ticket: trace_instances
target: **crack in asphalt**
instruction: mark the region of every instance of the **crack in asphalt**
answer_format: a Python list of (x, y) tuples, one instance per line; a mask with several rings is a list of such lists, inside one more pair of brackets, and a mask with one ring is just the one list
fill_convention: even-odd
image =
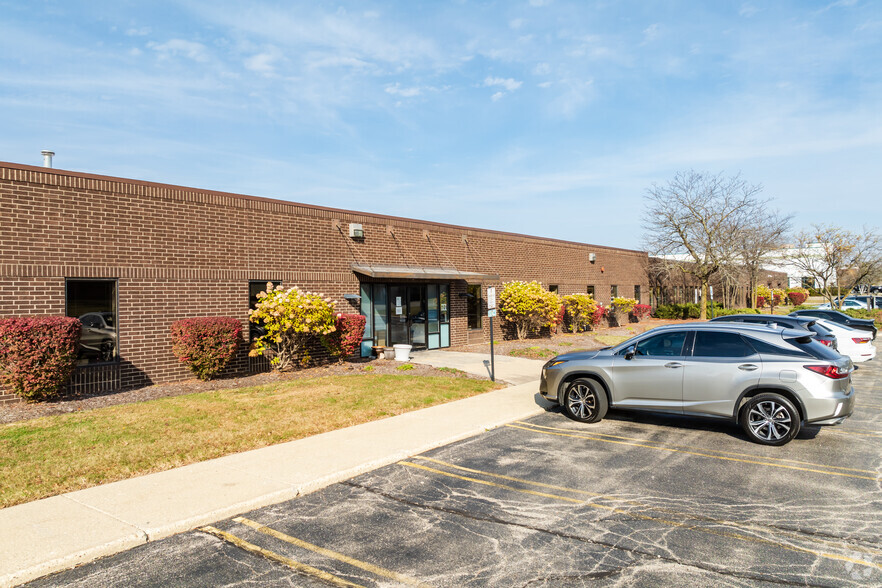
[(812, 584), (806, 581), (792, 581), (780, 579), (744, 572), (739, 572), (706, 564), (691, 562), (638, 549), (628, 548), (617, 545), (580, 536), (490, 516), (483, 516), (457, 509), (428, 505), (347, 480), (339, 484), (359, 489), (408, 506), (465, 517), (473, 520), (517, 527), (537, 532), (553, 535), (560, 538), (569, 539), (617, 550), (641, 556), (645, 559), (661, 560), (726, 576), (743, 579), (762, 581), (775, 584), (791, 586), (806, 586), (814, 588), (832, 588), (832, 585), (820, 584)]

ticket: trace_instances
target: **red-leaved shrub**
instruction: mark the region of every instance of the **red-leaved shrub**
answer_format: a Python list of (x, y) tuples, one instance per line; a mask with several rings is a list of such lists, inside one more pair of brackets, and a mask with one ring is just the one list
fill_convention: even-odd
[(804, 292), (797, 291), (787, 292), (787, 295), (794, 306), (802, 305), (808, 297), (808, 293)]
[(363, 338), (366, 322), (366, 317), (359, 314), (337, 314), (335, 318), (335, 324), (336, 330), (328, 336), (327, 346), (332, 356), (338, 357), (342, 359), (353, 355), (358, 351)]
[(60, 316), (29, 316), (14, 318), (0, 319), (0, 378), (18, 395), (30, 401), (51, 398), (58, 395), (69, 377), (75, 365), (81, 331), (81, 322), (76, 318)]
[(653, 310), (651, 305), (641, 304), (636, 304), (630, 313), (632, 317), (638, 321), (649, 316)]
[(234, 356), (241, 340), (242, 328), (240, 321), (230, 317), (202, 317), (178, 320), (171, 325), (172, 345), (173, 354), (182, 362), (186, 364), (200, 380), (209, 380), (220, 372)]
[(593, 314), (589, 322), (590, 327), (593, 328), (597, 326), (601, 321), (608, 313), (608, 309), (598, 304), (596, 309)]
[(764, 308), (766, 303), (766, 298), (762, 296), (757, 296), (757, 308)]

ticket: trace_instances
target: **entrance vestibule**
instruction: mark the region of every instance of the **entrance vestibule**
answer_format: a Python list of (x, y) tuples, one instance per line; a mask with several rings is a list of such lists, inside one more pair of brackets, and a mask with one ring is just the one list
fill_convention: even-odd
[(369, 356), (374, 345), (390, 347), (396, 344), (411, 344), (414, 350), (450, 347), (449, 284), (403, 283), (361, 283), (361, 312), (367, 319), (361, 349), (362, 356)]

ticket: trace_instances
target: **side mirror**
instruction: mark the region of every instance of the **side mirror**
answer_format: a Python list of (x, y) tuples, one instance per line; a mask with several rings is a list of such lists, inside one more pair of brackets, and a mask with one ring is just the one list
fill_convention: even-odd
[(630, 346), (626, 351), (624, 355), (625, 360), (631, 360), (635, 355), (635, 346)]

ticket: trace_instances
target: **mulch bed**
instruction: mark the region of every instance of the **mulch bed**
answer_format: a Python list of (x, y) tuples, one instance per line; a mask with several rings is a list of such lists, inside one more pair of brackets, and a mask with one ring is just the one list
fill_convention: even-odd
[(369, 374), (389, 374), (423, 376), (461, 377), (479, 379), (489, 378), (459, 372), (443, 371), (426, 365), (412, 364), (413, 370), (398, 370), (402, 362), (390, 360), (372, 360), (365, 358), (282, 373), (270, 372), (244, 376), (218, 379), (205, 382), (193, 379), (153, 385), (130, 390), (62, 398), (57, 400), (29, 403), (17, 403), (0, 405), (0, 424), (4, 424), (46, 416), (70, 413), (123, 404), (135, 403), (167, 397), (172, 397), (206, 391), (248, 387), (306, 378), (315, 378), (329, 376)]

